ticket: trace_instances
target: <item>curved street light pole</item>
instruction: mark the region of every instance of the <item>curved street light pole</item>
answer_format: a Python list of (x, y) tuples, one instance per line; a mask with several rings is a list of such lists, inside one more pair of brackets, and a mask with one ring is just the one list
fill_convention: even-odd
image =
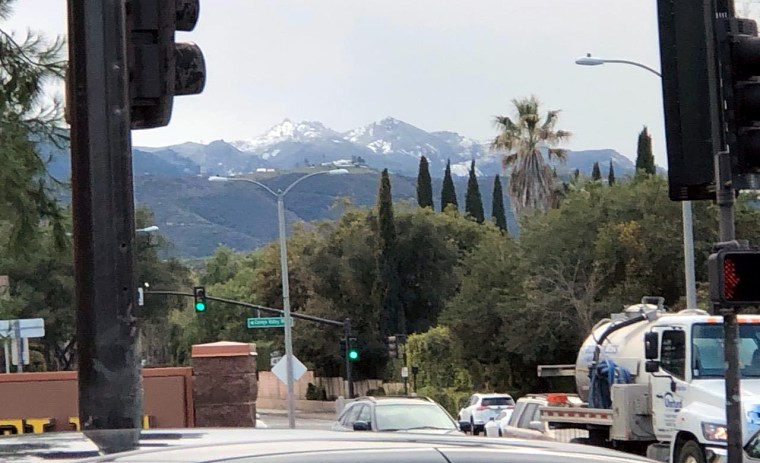
[(276, 192), (266, 185), (253, 179), (215, 176), (209, 178), (209, 181), (219, 182), (238, 181), (251, 183), (260, 187), (277, 198), (278, 228), (280, 255), (281, 276), (283, 296), (284, 333), (285, 351), (288, 416), (289, 428), (295, 428), (295, 411), (293, 357), (292, 332), (292, 321), (289, 290), (289, 273), (288, 266), (284, 198), (296, 185), (310, 177), (323, 174), (333, 175), (349, 173), (346, 169), (335, 169), (333, 170), (316, 172), (300, 177), (283, 190), (279, 190)]
[[(695, 272), (694, 251), (693, 228), (692, 206), (691, 201), (682, 201), (683, 242), (684, 250), (684, 267), (686, 291), (686, 298), (687, 308), (696, 308), (696, 287)], [(647, 70), (662, 79), (661, 73), (648, 66), (634, 61), (615, 59), (604, 59), (592, 56), (589, 52), (587, 55), (576, 60), (576, 64), (590, 66), (600, 65), (608, 63), (632, 65)]]

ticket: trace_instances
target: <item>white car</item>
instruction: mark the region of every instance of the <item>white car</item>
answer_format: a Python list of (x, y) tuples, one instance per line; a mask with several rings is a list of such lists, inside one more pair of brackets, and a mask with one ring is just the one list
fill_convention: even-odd
[(469, 422), (471, 431), (473, 435), (477, 435), (484, 430), (485, 424), (493, 418), (495, 419), (503, 410), (513, 408), (515, 404), (514, 400), (509, 394), (491, 393), (486, 394), (482, 393), (476, 393), (471, 396), (459, 413), (459, 422)]

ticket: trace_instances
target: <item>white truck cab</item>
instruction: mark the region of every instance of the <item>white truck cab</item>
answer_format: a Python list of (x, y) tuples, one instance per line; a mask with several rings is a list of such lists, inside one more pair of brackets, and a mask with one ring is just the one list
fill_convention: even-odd
[[(579, 400), (575, 403), (553, 404), (542, 409), (542, 420), (556, 427), (574, 427), (588, 429), (590, 437), (586, 443), (611, 446), (673, 463), (702, 463), (720, 460), (726, 453), (725, 395), (722, 317), (710, 315), (703, 310), (688, 310), (675, 313), (665, 311), (661, 304), (648, 304), (643, 302), (597, 324), (581, 348), (574, 369)], [(760, 316), (739, 315), (739, 355), (744, 444), (760, 427)]]

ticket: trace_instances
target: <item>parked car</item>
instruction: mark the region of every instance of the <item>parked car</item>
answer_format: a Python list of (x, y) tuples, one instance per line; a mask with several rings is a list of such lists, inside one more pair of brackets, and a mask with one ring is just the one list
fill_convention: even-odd
[(565, 442), (569, 442), (575, 439), (587, 438), (589, 433), (585, 430), (575, 429), (552, 429), (545, 423), (540, 420), (540, 411), (539, 407), (546, 406), (548, 402), (546, 396), (542, 395), (531, 395), (519, 398), (516, 403), (514, 410), (510, 418), (500, 423), (499, 432), (499, 436), (529, 439), (547, 440)]
[(508, 394), (488, 393), (490, 394), (476, 393), (471, 396), (460, 411), (458, 419), (461, 422), (469, 423), (469, 428), (474, 435), (477, 435), (484, 430), (485, 424), (492, 418), (496, 418), (502, 410), (514, 407), (515, 403), (513, 398)]
[(347, 404), (332, 427), (335, 431), (411, 431), (460, 434), (459, 425), (444, 408), (432, 400), (425, 398), (387, 397), (361, 397)]
[(399, 433), (344, 433), (318, 430), (286, 429), (217, 428), (213, 429), (169, 429), (144, 431), (137, 450), (105, 455), (82, 432), (69, 432), (19, 435), (0, 437), (0, 455), (3, 461), (20, 461), (71, 462), (71, 458), (95, 457), (80, 462), (144, 463), (149, 462), (199, 463), (224, 462), (309, 463), (325, 462), (346, 463), (360, 461), (364, 463), (385, 463), (389, 461), (440, 463), (456, 462), (461, 463), (504, 462), (517, 463), (556, 463), (560, 458), (563, 463), (656, 463), (652, 460), (599, 447), (551, 442), (485, 438), (476, 440), (462, 435), (450, 435)]

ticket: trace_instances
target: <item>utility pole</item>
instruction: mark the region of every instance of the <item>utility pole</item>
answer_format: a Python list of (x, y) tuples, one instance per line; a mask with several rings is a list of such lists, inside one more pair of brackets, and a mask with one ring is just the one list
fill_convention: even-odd
[[(106, 452), (129, 450), (136, 445), (141, 425), (143, 395), (139, 357), (134, 250), (134, 213), (131, 150), (128, 64), (125, 31), (125, 0), (68, 0), (69, 48), (68, 100), (70, 104), (73, 226), (74, 239), (79, 377), (79, 416), (82, 429)], [(101, 433), (97, 430), (126, 430), (122, 433)], [(120, 436), (106, 439), (106, 434)]]
[(346, 398), (350, 399), (354, 397), (354, 388), (353, 384), (351, 360), (349, 358), (348, 353), (351, 347), (351, 338), (352, 334), (351, 319), (346, 317), (343, 324), (344, 332), (344, 336), (346, 340), (346, 355), (344, 355), (344, 359), (346, 367), (347, 393), (348, 397)]

